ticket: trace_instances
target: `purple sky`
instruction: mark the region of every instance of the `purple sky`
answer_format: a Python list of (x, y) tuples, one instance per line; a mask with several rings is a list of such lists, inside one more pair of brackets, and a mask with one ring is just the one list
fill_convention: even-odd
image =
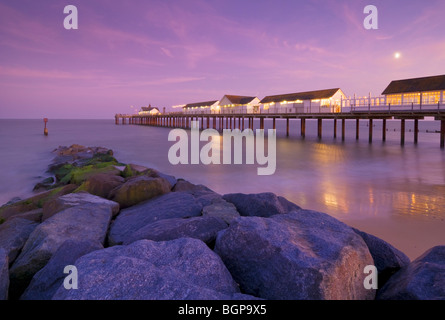
[[(160, 0), (117, 1), (95, 0), (71, 1), (39, 0), (0, 0), (0, 118), (112, 118), (115, 113), (131, 113), (142, 106), (150, 104), (161, 108), (179, 104), (219, 99), (225, 94), (254, 95), (260, 98), (269, 95), (339, 87), (348, 95), (379, 95), (391, 80), (441, 74), (445, 74), (445, 0), (416, 1), (398, 0), (371, 1), (333, 0), (277, 0), (273, 1), (249, 0), (192, 0), (182, 1)], [(379, 9), (379, 30), (366, 30), (363, 26), (364, 6), (374, 4)], [(63, 8), (70, 4), (77, 6), (79, 13), (79, 30), (65, 30)], [(401, 53), (401, 59), (393, 58), (396, 51)]]

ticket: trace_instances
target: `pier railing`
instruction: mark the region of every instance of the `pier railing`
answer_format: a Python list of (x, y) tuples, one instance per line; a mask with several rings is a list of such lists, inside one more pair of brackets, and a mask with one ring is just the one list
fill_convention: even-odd
[(347, 104), (347, 106), (336, 105), (295, 107), (274, 107), (267, 109), (258, 108), (257, 110), (231, 108), (226, 108), (219, 110), (198, 110), (168, 113), (170, 115), (249, 115), (272, 114), (323, 114), (339, 114), (359, 112), (387, 112), (389, 113), (393, 111), (428, 111), (445, 110), (445, 102), (442, 101), (437, 103), (427, 103), (419, 104), (411, 103), (402, 105), (380, 104), (373, 105), (371, 104), (359, 104), (355, 105)]

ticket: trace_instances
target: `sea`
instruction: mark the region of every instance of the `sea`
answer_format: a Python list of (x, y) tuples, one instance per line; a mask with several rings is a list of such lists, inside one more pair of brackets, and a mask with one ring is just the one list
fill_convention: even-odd
[[(44, 124), (43, 119), (30, 120), (0, 119), (0, 205), (18, 197), (23, 199), (32, 195), (34, 185), (49, 175), (47, 169), (55, 155), (52, 151), (60, 146), (79, 144), (86, 146), (101, 146), (112, 149), (116, 158), (121, 162), (147, 166), (196, 184), (202, 184), (221, 194), (271, 192), (284, 197), (305, 209), (314, 210), (326, 213), (352, 226), (381, 238), (414, 259), (435, 245), (445, 245), (445, 150), (440, 149), (439, 122), (424, 120), (419, 121), (418, 144), (413, 143), (413, 121), (406, 121), (405, 145), (400, 144), (400, 120), (387, 120), (386, 142), (382, 142), (382, 122), (375, 119), (373, 123), (373, 142), (368, 141), (369, 123), (365, 120), (360, 121), (360, 138), (356, 141), (354, 120), (346, 121), (346, 140), (341, 140), (341, 122), (338, 122), (336, 139), (333, 134), (334, 126), (333, 121), (323, 120), (322, 139), (317, 138), (317, 120), (306, 120), (306, 138), (301, 137), (299, 120), (290, 120), (290, 136), (286, 137), (286, 121), (277, 119), (276, 158), (276, 169), (273, 175), (258, 175), (258, 164), (191, 164), (171, 164), (168, 157), (169, 151), (176, 142), (168, 140), (171, 128), (131, 125), (115, 125), (114, 118), (101, 120), (84, 120), (48, 119), (48, 137), (43, 134)], [(265, 130), (272, 129), (272, 120), (265, 120)]]

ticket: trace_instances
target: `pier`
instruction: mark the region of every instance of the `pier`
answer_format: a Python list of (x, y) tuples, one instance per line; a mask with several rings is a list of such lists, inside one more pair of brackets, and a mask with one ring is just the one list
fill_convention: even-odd
[(320, 140), (323, 136), (323, 120), (334, 120), (333, 138), (337, 138), (337, 130), (340, 125), (341, 139), (345, 141), (345, 132), (346, 120), (355, 120), (355, 137), (358, 141), (360, 134), (360, 121), (367, 121), (369, 129), (368, 135), (370, 144), (374, 138), (374, 132), (373, 121), (382, 120), (381, 140), (385, 142), (387, 129), (386, 120), (400, 120), (400, 144), (404, 146), (406, 135), (406, 120), (414, 121), (413, 142), (418, 144), (418, 122), (426, 117), (433, 117), (436, 121), (440, 121), (440, 147), (445, 149), (445, 105), (441, 104), (425, 106), (420, 105), (416, 106), (412, 104), (408, 106), (399, 106), (395, 107), (390, 105), (373, 108), (358, 107), (342, 108), (341, 112), (321, 113), (269, 113), (265, 112), (251, 113), (206, 113), (200, 114), (174, 113), (154, 115), (141, 115), (115, 114), (115, 124), (128, 124), (190, 129), (191, 121), (199, 121), (201, 129), (211, 128), (220, 131), (224, 129), (238, 129), (242, 131), (246, 128), (254, 129), (254, 122), (259, 123), (259, 129), (264, 129), (264, 119), (272, 119), (273, 129), (276, 129), (276, 119), (286, 119), (286, 137), (290, 132), (290, 119), (300, 120), (299, 128), (293, 128), (300, 132), (301, 138), (306, 136), (306, 119), (317, 119), (317, 135)]

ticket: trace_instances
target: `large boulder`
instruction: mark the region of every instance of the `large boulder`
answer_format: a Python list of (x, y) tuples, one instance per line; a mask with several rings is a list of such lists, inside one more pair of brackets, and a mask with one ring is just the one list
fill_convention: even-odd
[(171, 188), (169, 182), (163, 178), (154, 178), (143, 175), (144, 176), (139, 176), (129, 180), (122, 185), (113, 190), (110, 194), (110, 199), (119, 203), (122, 208), (126, 208), (169, 192)]
[(94, 175), (89, 178), (81, 185), (79, 189), (87, 192), (94, 195), (104, 198), (109, 198), (111, 191), (116, 188), (122, 185), (126, 181), (123, 177), (112, 174), (100, 173), (95, 175)]
[(185, 193), (174, 193), (172, 192), (123, 210), (119, 214), (111, 226), (107, 242), (111, 245), (121, 244), (129, 239), (140, 229), (149, 224), (163, 219), (182, 218), (196, 217), (201, 215), (202, 206), (198, 203), (192, 195)]
[(11, 288), (14, 288), (14, 297), (20, 296), (34, 275), (36, 273), (45, 266), (51, 257), (66, 240), (82, 240), (91, 242), (104, 244), (104, 242), (112, 215), (111, 207), (104, 205), (88, 204), (69, 208), (62, 211), (43, 222), (32, 232), (24, 246), (22, 251), (10, 269)]
[(230, 224), (232, 222), (237, 218), (241, 216), (240, 215), (236, 208), (232, 203), (228, 202), (221, 198), (217, 198), (213, 200), (212, 199), (211, 203), (203, 208), (202, 213), (203, 216), (215, 217), (223, 219), (226, 223)]
[(22, 300), (50, 300), (63, 283), (64, 279), (67, 275), (63, 273), (64, 268), (69, 265), (74, 265), (77, 259), (93, 251), (103, 249), (103, 246), (99, 243), (94, 243), (89, 241), (67, 240), (60, 246), (48, 262), (44, 268), (43, 268), (34, 275), (31, 282), (21, 297)]
[(0, 225), (0, 248), (3, 248), (6, 252), (8, 256), (10, 264), (13, 263), (25, 244), (29, 236), (34, 230), (38, 225), (38, 223), (25, 219), (16, 218), (7, 221)]
[(384, 300), (445, 300), (445, 246), (437, 246), (430, 249), (407, 266), (404, 267), (391, 277), (385, 285), (378, 291), (377, 299)]
[(43, 207), (43, 212), (42, 221), (47, 220), (55, 214), (64, 210), (65, 209), (82, 205), (88, 205), (88, 204), (101, 206), (108, 207), (111, 209), (113, 216), (119, 212), (120, 208), (119, 203), (105, 199), (91, 194), (86, 192), (80, 192), (78, 193), (73, 193), (69, 194), (59, 197), (47, 202)]
[(378, 274), (378, 288), (381, 288), (393, 274), (403, 267), (407, 266), (410, 262), (410, 259), (402, 252), (383, 240), (373, 235), (364, 232), (354, 228), (353, 229), (356, 233), (362, 237), (368, 247), (371, 254), (373, 258), (375, 267), (377, 268)]
[(158, 177), (163, 178), (169, 182), (171, 189), (175, 186), (178, 180), (174, 177), (174, 176), (163, 173), (155, 170), (155, 175)]
[(364, 241), (347, 225), (323, 213), (305, 210), (287, 214), (275, 215), (269, 218), (259, 217), (240, 217), (226, 229), (218, 234), (214, 251), (219, 254), (243, 292), (266, 299), (279, 300), (290, 299), (301, 300), (305, 299), (319, 300), (375, 299), (375, 290), (364, 289), (364, 267), (373, 264), (373, 259)]
[(8, 255), (6, 251), (2, 248), (0, 248), (0, 300), (6, 300), (8, 299), (9, 279), (9, 266)]
[(116, 246), (93, 252), (80, 258), (75, 262), (80, 275), (78, 289), (70, 291), (61, 286), (52, 299), (57, 300), (163, 300), (217, 299), (231, 297), (240, 291), (219, 257), (200, 240), (187, 238), (183, 238), (175, 240), (162, 242), (156, 242), (148, 240), (141, 240), (126, 246)]
[(37, 222), (40, 223), (42, 219), (43, 213), (43, 209), (41, 208), (39, 208), (37, 209), (21, 213), (19, 213), (9, 217), (9, 218), (5, 220), (7, 221), (18, 218), (21, 219), (25, 219), (33, 222)]
[(199, 201), (203, 207), (211, 204), (213, 200), (217, 199), (221, 199), (221, 195), (218, 194), (204, 185), (196, 185), (186, 180), (182, 179), (178, 179), (172, 191), (175, 192), (182, 192), (190, 194), (197, 199), (198, 203)]
[(228, 227), (228, 225), (221, 219), (213, 217), (195, 217), (193, 218), (183, 219), (179, 218), (173, 219), (164, 219), (147, 225), (141, 228), (133, 234), (131, 234), (127, 240), (123, 243), (124, 245), (129, 244), (138, 240), (144, 239), (156, 241), (167, 241), (185, 237), (198, 239), (208, 244), (212, 244), (215, 240), (218, 232)]
[(301, 209), (300, 207), (284, 198), (269, 192), (265, 193), (251, 194), (234, 193), (236, 194), (227, 194), (223, 196), (223, 199), (234, 204), (241, 216), (250, 216), (269, 217), (278, 214), (284, 214), (292, 211)]
[(40, 193), (29, 198), (24, 200), (18, 201), (12, 204), (0, 207), (0, 220), (6, 220), (14, 216), (25, 213), (42, 208), (45, 204), (47, 202), (51, 200), (60, 196), (65, 195), (74, 191), (77, 187), (76, 185), (70, 184), (58, 188)]
[(151, 169), (147, 168), (147, 167), (135, 164), (127, 164), (122, 172), (122, 175), (126, 178), (141, 175), (145, 174), (149, 174), (151, 171)]

